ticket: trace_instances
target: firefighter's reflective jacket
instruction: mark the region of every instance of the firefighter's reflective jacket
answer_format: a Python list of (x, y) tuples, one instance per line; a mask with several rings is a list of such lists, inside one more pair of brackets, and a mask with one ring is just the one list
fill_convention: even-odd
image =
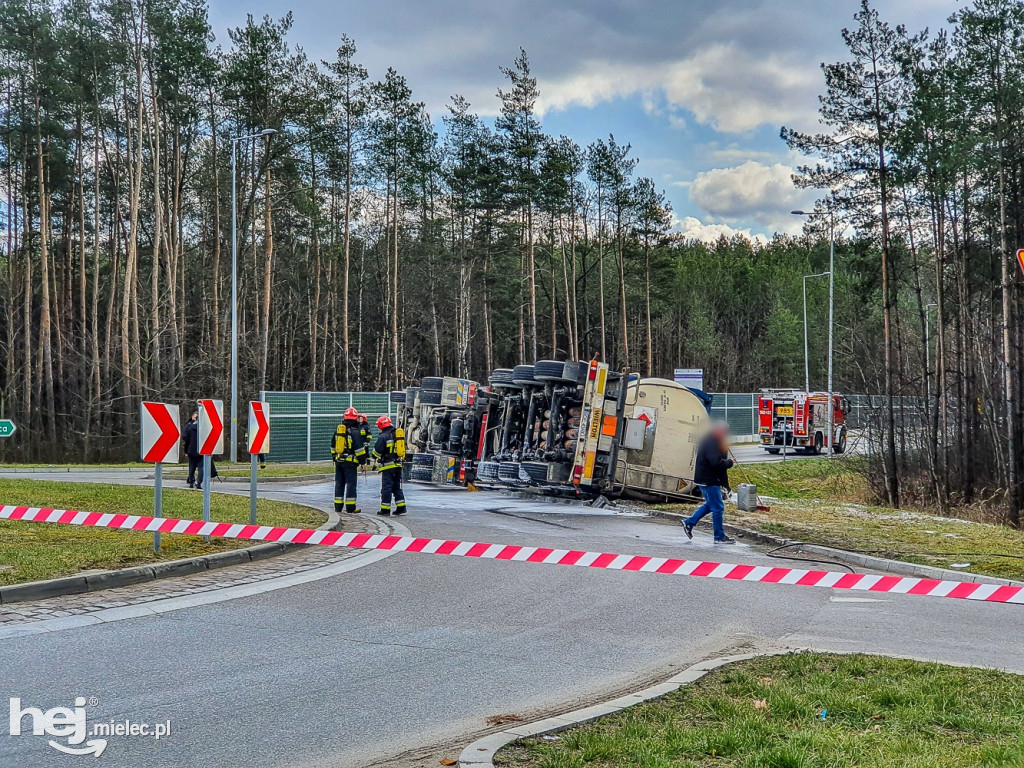
[(392, 427), (388, 427), (381, 431), (373, 450), (373, 457), (378, 463), (378, 470), (383, 471), (400, 467), (405, 456), (405, 438), (403, 430)]
[(338, 425), (337, 430), (332, 440), (331, 447), (332, 459), (336, 462), (362, 464), (366, 462), (368, 453), (366, 444), (356, 424), (347, 422)]

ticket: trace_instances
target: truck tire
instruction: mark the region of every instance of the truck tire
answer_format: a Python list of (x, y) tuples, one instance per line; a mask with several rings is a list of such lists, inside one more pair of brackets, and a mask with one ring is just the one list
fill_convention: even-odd
[(410, 472), (409, 479), (413, 481), (424, 482), (428, 482), (432, 481), (432, 468), (420, 466), (413, 466)]
[(535, 386), (537, 383), (534, 373), (535, 369), (533, 365), (520, 365), (515, 367), (512, 374), (512, 379), (513, 383), (523, 386)]
[(769, 454), (773, 455), (777, 455), (779, 454), (781, 449), (777, 448), (767, 448), (766, 450)]
[(539, 381), (545, 381), (560, 382), (564, 381), (565, 363), (561, 361), (551, 360), (539, 360), (534, 366), (534, 378)]
[(441, 405), (442, 394), (440, 390), (430, 391), (423, 389), (419, 395), (420, 405)]
[(421, 381), (421, 391), (434, 391), (438, 392), (442, 391), (444, 382), (443, 377), (424, 377)]
[(822, 453), (823, 445), (823, 435), (819, 432), (815, 433), (813, 448), (809, 452), (813, 455), (819, 455)]
[(513, 369), (495, 369), (490, 375), (489, 380), (491, 385), (495, 387), (509, 387), (513, 385), (512, 379)]
[(413, 466), (425, 466), (432, 467), (434, 462), (434, 455), (426, 453), (416, 453), (412, 455), (412, 462)]
[(406, 393), (403, 389), (399, 391), (394, 391), (390, 393), (390, 399), (391, 403), (396, 404), (402, 404), (406, 403)]
[(847, 433), (845, 428), (843, 427), (838, 443), (834, 445), (832, 449), (834, 454), (841, 454), (845, 453), (847, 446)]

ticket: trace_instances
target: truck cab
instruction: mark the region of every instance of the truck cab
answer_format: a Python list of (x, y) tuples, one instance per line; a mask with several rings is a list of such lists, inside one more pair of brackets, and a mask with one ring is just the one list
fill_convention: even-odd
[(840, 394), (832, 393), (831, 400), (833, 425), (832, 434), (829, 434), (829, 394), (825, 392), (807, 392), (799, 390), (763, 389), (758, 397), (759, 431), (759, 440), (763, 448), (770, 454), (777, 454), (784, 450), (816, 455), (827, 449), (836, 454), (844, 453), (847, 446), (846, 416), (849, 410), (849, 399)]

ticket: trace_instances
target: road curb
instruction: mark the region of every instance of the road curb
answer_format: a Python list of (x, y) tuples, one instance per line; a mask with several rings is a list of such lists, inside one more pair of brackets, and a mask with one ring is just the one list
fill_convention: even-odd
[(555, 733), (619, 712), (629, 707), (673, 692), (685, 685), (692, 684), (713, 670), (732, 663), (750, 660), (758, 657), (791, 653), (792, 649), (764, 653), (757, 653), (725, 656), (697, 663), (663, 682), (609, 701), (508, 729), (482, 737), (465, 747), (459, 756), (458, 768), (493, 768), (493, 758), (500, 749), (520, 739)]
[[(1024, 582), (969, 572), (917, 564), (837, 549), (831, 547), (792, 540), (759, 531), (742, 528), (726, 523), (725, 528), (731, 535), (751, 540), (761, 544), (777, 547), (788, 546), (795, 553), (807, 553), (830, 559), (848, 565), (897, 575), (942, 580), (1015, 586), (1024, 586)], [(653, 516), (679, 522), (688, 515), (661, 510), (647, 510)]]
[[(270, 542), (249, 547), (177, 560), (167, 561), (83, 575), (71, 576), (0, 587), (0, 605), (77, 594), (133, 585), (161, 579), (195, 574), (207, 571), (261, 560), (281, 555), (290, 550), (305, 545)], [(328, 520), (316, 530), (334, 531), (341, 525), (341, 516), (332, 510), (326, 511), (307, 504), (292, 502), (328, 515)]]
[[(297, 484), (317, 482), (334, 479), (334, 475), (326, 473), (316, 473), (305, 475), (261, 477), (257, 480), (261, 486), (268, 484)], [(224, 483), (235, 484), (250, 484), (250, 476), (218, 476), (217, 480)], [(184, 473), (164, 473), (164, 480), (183, 480), (187, 478)], [(141, 479), (153, 479), (153, 475), (147, 475)]]

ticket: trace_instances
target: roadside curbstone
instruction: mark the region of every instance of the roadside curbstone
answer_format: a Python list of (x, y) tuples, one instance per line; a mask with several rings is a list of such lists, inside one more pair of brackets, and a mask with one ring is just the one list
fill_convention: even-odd
[(137, 566), (114, 571), (106, 571), (87, 575), (86, 579), (90, 592), (106, 589), (133, 585), (150, 581), (156, 578), (152, 566)]
[(487, 735), (466, 746), (460, 755), (458, 763), (459, 768), (494, 768), (493, 758), (500, 749), (519, 740), (562, 731), (620, 712), (629, 707), (665, 695), (698, 680), (713, 670), (732, 663), (749, 660), (761, 656), (776, 655), (794, 652), (790, 649), (765, 653), (732, 655), (713, 659), (694, 664), (664, 682), (601, 704), (593, 705), (567, 713), (520, 725)]
[(188, 575), (209, 570), (209, 564), (205, 556), (200, 556), (187, 559), (155, 563), (150, 566), (154, 574), (154, 578), (166, 578), (170, 577)]
[(85, 576), (70, 576), (55, 579), (31, 582), (0, 587), (0, 604), (29, 601), (71, 594), (78, 594), (88, 592), (88, 584)]

